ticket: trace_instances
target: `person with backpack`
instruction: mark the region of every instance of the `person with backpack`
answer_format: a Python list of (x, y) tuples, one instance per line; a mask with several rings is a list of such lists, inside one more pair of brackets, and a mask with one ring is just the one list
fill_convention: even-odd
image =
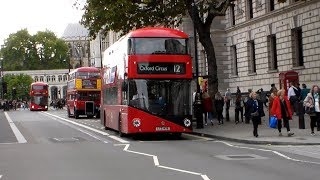
[(290, 82), (290, 88), (288, 90), (288, 98), (290, 102), (292, 112), (294, 112), (298, 113), (298, 109), (301, 97), (301, 89), (299, 92), (299, 89), (295, 86), (294, 82)]

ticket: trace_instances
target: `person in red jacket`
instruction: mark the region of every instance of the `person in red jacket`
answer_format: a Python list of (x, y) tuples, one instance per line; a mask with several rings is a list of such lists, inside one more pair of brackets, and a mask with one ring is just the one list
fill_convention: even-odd
[(213, 103), (211, 98), (207, 92), (204, 92), (202, 96), (203, 102), (203, 108), (205, 115), (205, 125), (207, 125), (207, 120), (208, 118), (213, 126), (213, 113), (212, 115), (213, 107)]
[(278, 126), (279, 136), (282, 136), (281, 129), (282, 125), (282, 121), (283, 121), (285, 128), (286, 126), (287, 132), (289, 137), (295, 134), (291, 132), (290, 131), (289, 120), (293, 119), (292, 118), (292, 113), (290, 103), (287, 96), (285, 96), (285, 91), (286, 90), (282, 89), (277, 92), (277, 96), (274, 98), (271, 111), (271, 114), (276, 116), (278, 120)]

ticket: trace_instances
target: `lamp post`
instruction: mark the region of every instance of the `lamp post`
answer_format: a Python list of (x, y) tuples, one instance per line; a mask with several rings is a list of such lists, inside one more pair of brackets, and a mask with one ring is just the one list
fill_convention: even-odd
[(1, 98), (2, 100), (4, 96), (4, 92), (3, 89), (4, 91), (3, 86), (4, 82), (3, 73), (3, 57), (0, 57), (0, 62), (1, 60), (0, 64), (1, 62), (1, 70), (0, 74), (1, 78)]
[(199, 79), (198, 55), (197, 42), (197, 35), (195, 22), (196, 14), (196, 5), (194, 0), (192, 0), (192, 15), (194, 32), (194, 46), (195, 50), (194, 55), (195, 64), (196, 74), (195, 72), (196, 82), (197, 88), (195, 96), (194, 109), (194, 111), (196, 119), (196, 127), (197, 129), (204, 128), (203, 123), (203, 117), (202, 106), (202, 102), (200, 90)]

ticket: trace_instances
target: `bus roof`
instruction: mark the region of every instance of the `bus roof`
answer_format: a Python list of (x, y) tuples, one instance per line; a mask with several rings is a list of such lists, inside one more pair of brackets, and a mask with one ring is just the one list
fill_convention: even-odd
[(135, 30), (134, 30), (128, 33), (128, 37), (159, 37), (176, 38), (188, 38), (188, 35), (181, 31), (175, 29), (160, 27), (145, 27), (147, 28), (143, 28)]
[(100, 70), (98, 68), (94, 67), (80, 67), (70, 72), (70, 74), (77, 72), (100, 72)]
[(30, 86), (37, 85), (49, 85), (47, 83), (43, 82), (34, 82), (30, 84), (32, 85)]

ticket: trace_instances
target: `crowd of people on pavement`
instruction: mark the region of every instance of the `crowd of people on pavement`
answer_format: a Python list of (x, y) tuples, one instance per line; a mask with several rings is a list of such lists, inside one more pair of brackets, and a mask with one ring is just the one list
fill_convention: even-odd
[[(307, 88), (306, 84), (302, 84), (302, 89), (300, 88), (300, 84), (295, 82), (290, 82), (290, 86), (287, 93), (284, 89), (277, 90), (275, 84), (271, 84), (271, 88), (270, 91), (264, 91), (262, 88), (257, 91), (253, 91), (252, 89), (248, 89), (247, 95), (242, 94), (240, 89), (238, 86), (236, 92), (233, 96), (229, 88), (227, 90), (223, 95), (218, 91), (212, 99), (206, 90), (202, 94), (202, 104), (204, 116), (204, 124), (207, 125), (209, 121), (213, 127), (214, 123), (213, 118), (215, 113), (219, 125), (225, 124), (223, 120), (230, 121), (229, 112), (232, 98), (235, 94), (234, 102), (235, 118), (234, 120), (237, 125), (240, 122), (248, 124), (252, 121), (253, 127), (253, 136), (258, 138), (258, 127), (261, 123), (261, 118), (265, 116), (264, 107), (268, 108), (268, 114), (269, 118), (273, 116), (277, 118), (277, 127), (279, 136), (282, 136), (282, 126), (286, 129), (288, 138), (289, 137), (294, 135), (290, 128), (290, 122), (292, 119), (293, 115), (301, 115), (308, 114), (310, 117), (310, 123), (311, 135), (315, 136), (315, 128), (320, 132), (320, 99), (319, 88), (316, 84), (312, 86), (311, 90)], [(222, 114), (225, 107), (225, 115)], [(214, 104), (215, 111), (212, 110)]]
[(17, 110), (17, 108), (29, 109), (28, 108), (28, 103), (25, 101), (17, 100), (13, 99), (15, 100), (11, 100), (3, 99), (5, 100), (0, 100), (0, 109), (3, 109), (5, 111), (13, 110)]

